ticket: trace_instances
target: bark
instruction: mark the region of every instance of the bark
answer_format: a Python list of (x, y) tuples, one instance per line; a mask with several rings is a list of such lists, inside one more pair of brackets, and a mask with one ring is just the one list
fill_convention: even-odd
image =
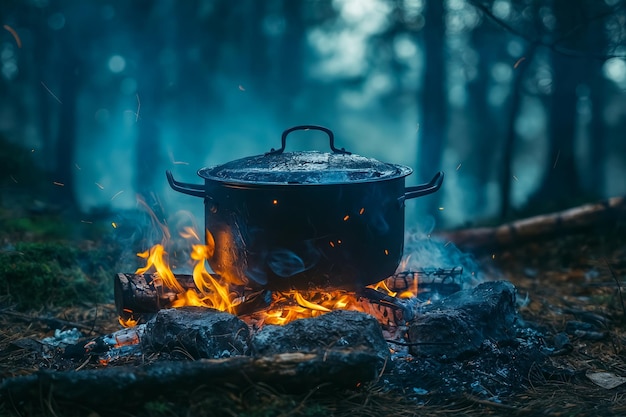
[[(171, 308), (173, 303), (177, 298), (177, 292), (174, 288), (166, 287), (156, 274), (146, 274), (140, 275), (125, 273), (118, 273), (114, 278), (114, 288), (116, 311), (123, 320), (133, 319), (143, 322), (162, 309)], [(241, 315), (250, 314), (268, 306), (265, 295), (267, 291), (262, 290), (253, 292), (245, 291), (245, 302), (235, 307), (235, 315)], [(191, 290), (200, 295), (191, 275), (176, 274), (175, 278), (184, 291)], [(231, 290), (243, 294), (245, 289), (241, 287), (232, 287)]]
[[(114, 288), (115, 302), (118, 315), (123, 318), (127, 319), (138, 314), (155, 313), (162, 309), (171, 307), (173, 302), (176, 300), (177, 293), (173, 288), (165, 287), (155, 274), (148, 274), (138, 275), (118, 273), (114, 280)], [(177, 275), (176, 278), (183, 289), (196, 289), (192, 276), (188, 275)]]
[(527, 218), (496, 227), (467, 229), (444, 233), (440, 233), (439, 236), (453, 242), (462, 248), (485, 249), (510, 245), (534, 239), (548, 237), (567, 232), (572, 233), (604, 225), (612, 225), (618, 219), (626, 213), (626, 197), (615, 197), (601, 202), (584, 205), (559, 212)]
[(301, 393), (325, 385), (334, 389), (341, 387), (350, 388), (375, 379), (378, 375), (380, 358), (373, 352), (363, 349), (332, 349), (317, 353), (284, 353), (271, 356), (255, 357), (240, 356), (221, 359), (205, 359), (189, 362), (157, 362), (147, 366), (137, 367), (126, 366), (84, 371), (59, 371), (43, 370), (31, 375), (5, 379), (0, 386), (0, 395), (16, 404), (34, 398), (44, 398), (48, 401), (71, 402), (85, 406), (117, 405), (123, 403), (128, 407), (152, 400), (162, 395), (174, 398), (177, 393), (187, 394), (200, 388), (220, 389), (229, 386), (240, 392), (254, 384), (263, 383), (290, 393)]

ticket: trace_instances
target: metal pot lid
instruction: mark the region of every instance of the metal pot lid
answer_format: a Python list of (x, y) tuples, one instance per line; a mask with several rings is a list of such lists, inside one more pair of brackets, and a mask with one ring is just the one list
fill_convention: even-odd
[(271, 151), (263, 155), (259, 155), (236, 160), (214, 167), (203, 168), (198, 171), (198, 175), (204, 179), (236, 184), (340, 184), (379, 181), (404, 177), (412, 173), (412, 169), (406, 166), (381, 162), (375, 159), (352, 154), (342, 149), (331, 153), (325, 153), (316, 151), (294, 152)]

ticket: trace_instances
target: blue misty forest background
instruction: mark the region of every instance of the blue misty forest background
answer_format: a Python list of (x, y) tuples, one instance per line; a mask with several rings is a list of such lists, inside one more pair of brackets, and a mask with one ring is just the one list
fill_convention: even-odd
[[(168, 213), (187, 208), (202, 222), (202, 202), (170, 190), (164, 172), (171, 169), (179, 180), (200, 184), (196, 169), (264, 152), (279, 145), (281, 131), (298, 124), (320, 124), (335, 131), (337, 145), (358, 154), (415, 168), (406, 184), (425, 183), (440, 169), (447, 175), (441, 192), (407, 203), (407, 227), (448, 228), (508, 220), (531, 213), (546, 212), (626, 193), (626, 143), (622, 137), (626, 127), (626, 1), (614, 0), (393, 0), (224, 0), (154, 1), (2, 0), (0, 16), (0, 130), (2, 161), (0, 180), (3, 207), (54, 208), (89, 226), (105, 217), (137, 208), (137, 196)], [(287, 149), (328, 149), (326, 137), (318, 132), (296, 132)]]

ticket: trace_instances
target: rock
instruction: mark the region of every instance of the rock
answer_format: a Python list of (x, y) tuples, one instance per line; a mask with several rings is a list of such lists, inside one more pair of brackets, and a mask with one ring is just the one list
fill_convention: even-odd
[(389, 348), (383, 336), (379, 322), (373, 317), (362, 312), (341, 310), (337, 310), (318, 317), (296, 320), (282, 326), (267, 325), (251, 339), (252, 349), (256, 355), (269, 355), (293, 352), (316, 352), (337, 349), (348, 349), (363, 350), (374, 352), (381, 359), (381, 363), (389, 360), (390, 356)]
[(194, 358), (218, 358), (239, 355), (245, 355), (249, 353), (250, 334), (248, 326), (241, 320), (232, 314), (202, 307), (185, 307), (180, 308), (160, 310), (146, 325), (146, 330), (142, 342), (143, 346), (151, 351), (162, 352), (171, 352), (179, 348)]
[(410, 347), (410, 352), (416, 356), (427, 356), (445, 360), (451, 360), (459, 357), (477, 352), (483, 343), (487, 340), (498, 342), (514, 340), (516, 334), (515, 327), (518, 318), (515, 308), (516, 290), (512, 283), (501, 281), (483, 283), (471, 289), (461, 291), (424, 307), (409, 324), (408, 336), (410, 343), (416, 344)]

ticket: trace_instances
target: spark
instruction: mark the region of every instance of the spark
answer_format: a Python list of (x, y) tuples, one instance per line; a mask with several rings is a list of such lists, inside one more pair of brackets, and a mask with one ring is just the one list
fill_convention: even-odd
[(75, 162), (75, 166), (77, 170), (82, 170), (80, 166), (76, 163)]
[(56, 100), (57, 101), (61, 104), (62, 104), (61, 100), (49, 89), (43, 81), (41, 81), (42, 86), (47, 90), (49, 94), (51, 94)]
[(495, 261), (496, 255), (494, 254), (492, 254), (492, 259), (494, 259)]
[(4, 26), (3, 24), (3, 28), (10, 32), (11, 34), (14, 38), (19, 49), (20, 48), (22, 47), (22, 43), (20, 38), (15, 30), (10, 26), (5, 24)]
[(524, 56), (520, 58), (515, 62), (514, 67), (514, 69), (517, 69), (520, 64), (525, 60), (526, 60), (526, 57)]
[(241, 85), (238, 86), (238, 87), (240, 91), (246, 91), (244, 87)]
[(459, 171), (462, 165), (462, 163), (459, 163), (457, 167), (456, 166), (456, 171)]
[(446, 242), (447, 243), (443, 246), (446, 247), (448, 246), (453, 242), (450, 241)]
[(438, 207), (439, 211), (443, 211), (444, 209), (444, 207), (439, 207), (439, 209)]
[(361, 215), (365, 212), (365, 208), (361, 208), (359, 212), (359, 215)]
[(95, 184), (99, 189), (104, 190), (104, 186), (103, 186), (100, 184), (96, 182), (95, 183)]
[(114, 222), (111, 223), (112, 227), (116, 229), (118, 227), (116, 223)]
[(348, 215), (344, 216), (343, 221), (347, 221), (350, 217), (351, 216)]
[(18, 182), (13, 176), (14, 175), (10, 175), (10, 177), (15, 183), (19, 183)]
[(31, 148), (31, 153), (34, 153), (35, 151), (34, 147), (32, 150)]
[(54, 185), (61, 186), (61, 187), (65, 186), (65, 184), (60, 182), (55, 182), (57, 181), (53, 182)]
[(123, 190), (121, 190), (114, 195), (113, 196), (111, 199), (111, 201), (115, 199), (117, 197), (125, 191)]
[(557, 165), (559, 159), (560, 153), (560, 149), (559, 149), (556, 156), (555, 161), (553, 165), (553, 169), (555, 169)]
[(514, 174), (512, 177), (516, 182), (519, 181), (519, 180)]
[(137, 110), (135, 114), (136, 118), (136, 122), (137, 122), (139, 118), (140, 106), (140, 99), (138, 93), (136, 94), (137, 102)]

